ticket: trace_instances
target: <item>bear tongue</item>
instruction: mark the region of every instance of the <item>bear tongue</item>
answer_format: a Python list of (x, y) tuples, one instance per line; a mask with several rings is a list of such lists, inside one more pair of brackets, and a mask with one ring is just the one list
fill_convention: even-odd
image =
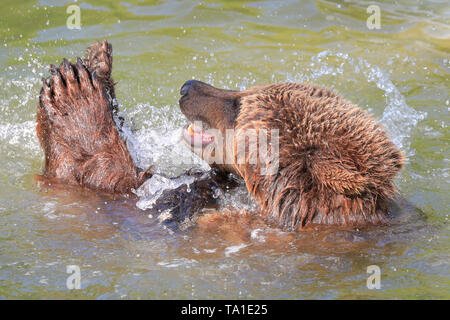
[(202, 129), (197, 127), (196, 128), (192, 122), (186, 129), (187, 132), (189, 136), (193, 137), (198, 136), (196, 137), (200, 136), (201, 140), (201, 141), (203, 144), (207, 144), (211, 143), (214, 139), (215, 138), (211, 135), (207, 133)]

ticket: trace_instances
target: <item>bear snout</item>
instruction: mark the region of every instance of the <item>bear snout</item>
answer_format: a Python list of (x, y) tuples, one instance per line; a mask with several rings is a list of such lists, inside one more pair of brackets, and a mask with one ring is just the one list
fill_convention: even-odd
[(188, 94), (194, 86), (195, 84), (200, 82), (201, 81), (193, 80), (187, 80), (183, 85), (180, 90), (180, 95), (184, 96)]

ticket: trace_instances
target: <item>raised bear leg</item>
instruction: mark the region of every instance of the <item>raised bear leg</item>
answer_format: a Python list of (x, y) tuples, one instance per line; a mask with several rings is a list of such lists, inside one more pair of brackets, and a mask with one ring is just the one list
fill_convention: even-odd
[(76, 64), (70, 63), (65, 59), (59, 67), (51, 66), (51, 75), (49, 80), (43, 79), (43, 87), (40, 93), (37, 115), (37, 135), (45, 155), (45, 165), (43, 177), (53, 179), (57, 179), (61, 182), (114, 193), (129, 194), (133, 188), (137, 188), (143, 181), (151, 176), (150, 169), (142, 172), (135, 166), (125, 143), (120, 136), (113, 118), (113, 110), (117, 108), (113, 103), (115, 99), (114, 84), (111, 77), (112, 57), (112, 48), (106, 41), (101, 44), (95, 44), (88, 49), (88, 56), (83, 62), (79, 57)]

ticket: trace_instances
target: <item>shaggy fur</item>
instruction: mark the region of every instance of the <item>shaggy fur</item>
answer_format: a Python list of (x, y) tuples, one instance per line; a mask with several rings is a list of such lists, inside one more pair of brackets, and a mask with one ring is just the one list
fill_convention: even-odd
[(51, 76), (49, 81), (42, 79), (43, 87), (40, 93), (37, 115), (37, 135), (45, 156), (44, 178), (51, 179), (56, 179), (60, 182), (120, 194), (129, 194), (133, 188), (137, 188), (146, 178), (151, 177), (150, 168), (146, 171), (141, 172), (134, 164), (125, 143), (120, 135), (113, 119), (113, 112), (116, 108), (113, 103), (115, 99), (114, 83), (111, 77), (112, 61), (112, 47), (106, 41), (89, 46), (87, 57), (82, 61), (79, 57), (76, 64), (70, 63), (65, 59), (59, 67), (51, 66)]
[[(235, 129), (234, 148), (223, 151), (233, 153), (234, 164), (226, 165), (208, 162), (224, 170), (236, 173), (244, 179), (248, 190), (260, 203), (263, 214), (283, 228), (293, 230), (316, 224), (361, 226), (387, 223), (388, 209), (387, 203), (395, 194), (393, 179), (400, 170), (404, 161), (402, 154), (389, 139), (384, 131), (369, 114), (342, 98), (331, 90), (310, 84), (286, 83), (254, 87), (242, 92), (218, 89), (199, 81), (190, 80), (181, 89), (180, 108), (190, 121), (204, 121), (206, 127), (219, 129), (225, 138), (225, 129)], [(252, 130), (256, 131), (279, 129), (279, 167), (277, 173), (270, 175), (260, 175), (260, 169), (268, 163), (249, 164), (250, 154), (246, 155), (247, 162), (241, 164), (237, 163), (237, 142), (241, 141), (239, 137)], [(199, 154), (204, 157), (203, 151)]]

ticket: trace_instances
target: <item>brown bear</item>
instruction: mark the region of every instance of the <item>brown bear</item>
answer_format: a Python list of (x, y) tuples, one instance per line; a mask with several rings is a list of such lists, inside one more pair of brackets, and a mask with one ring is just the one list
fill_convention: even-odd
[[(184, 84), (181, 90), (180, 108), (191, 122), (201, 121), (207, 129), (217, 129), (226, 138), (221, 150), (213, 148), (214, 152), (205, 155), (205, 150), (218, 143), (217, 136), (192, 124), (185, 128), (183, 137), (192, 148), (217, 169), (205, 174), (201, 172), (186, 172), (198, 178), (190, 186), (191, 192), (186, 192), (186, 185), (165, 192), (154, 206), (159, 213), (170, 209), (172, 220), (180, 222), (193, 215), (213, 200), (216, 189), (229, 184), (226, 173), (232, 172), (244, 178), (248, 191), (260, 202), (262, 214), (283, 228), (293, 230), (316, 224), (341, 225), (365, 225), (386, 223), (388, 216), (387, 202), (395, 195), (393, 179), (402, 167), (403, 157), (372, 117), (330, 90), (312, 85), (291, 83), (254, 87), (242, 92), (218, 89), (202, 82), (190, 80)], [(85, 59), (78, 59), (75, 65), (65, 59), (59, 67), (51, 66), (50, 80), (42, 79), (43, 87), (40, 93), (37, 115), (37, 134), (45, 156), (43, 179), (118, 194), (133, 195), (132, 191), (153, 175), (150, 169), (143, 170), (136, 167), (120, 133), (121, 120), (116, 114), (118, 109), (111, 75), (112, 65), (112, 46), (105, 41), (91, 46)], [(256, 159), (246, 152), (254, 135), (265, 130), (271, 134), (276, 130), (279, 136), (278, 143), (269, 146), (269, 154), (277, 149), (277, 158), (264, 162), (264, 157)], [(232, 161), (216, 162), (217, 150)], [(276, 171), (262, 174), (262, 169), (273, 168), (274, 159), (277, 163)], [(234, 134), (227, 139), (227, 130), (233, 130)], [(240, 141), (244, 141), (244, 149), (240, 148)]]
[[(180, 92), (182, 97), (179, 102), (181, 110), (192, 124), (184, 128), (183, 137), (191, 149), (212, 165), (222, 170), (235, 173), (244, 179), (247, 189), (258, 200), (263, 215), (284, 229), (297, 230), (306, 226), (323, 225), (343, 225), (358, 226), (382, 224), (388, 222), (388, 202), (396, 193), (393, 180), (402, 167), (404, 160), (402, 154), (389, 139), (386, 133), (367, 112), (360, 109), (331, 90), (310, 84), (284, 83), (253, 87), (243, 91), (224, 90), (196, 80), (190, 80), (183, 85)], [(261, 139), (260, 131), (267, 132), (265, 140), (270, 140), (273, 131), (278, 133), (277, 166), (275, 172), (262, 174), (261, 170), (273, 165), (273, 157), (264, 163), (259, 156), (255, 158), (249, 145), (252, 136)], [(276, 147), (268, 144), (268, 152)], [(224, 156), (232, 161), (224, 161)]]

